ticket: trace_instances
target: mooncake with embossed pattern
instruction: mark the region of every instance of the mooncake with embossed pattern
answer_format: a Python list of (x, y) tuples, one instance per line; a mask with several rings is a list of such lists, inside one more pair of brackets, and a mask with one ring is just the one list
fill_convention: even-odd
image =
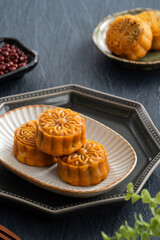
[(92, 141), (86, 140), (86, 142), (82, 148), (81, 148), (77, 151), (67, 156), (58, 157), (57, 159), (58, 163), (58, 173), (62, 180), (67, 183), (74, 186), (87, 186), (94, 185), (99, 183), (107, 177), (109, 169), (109, 166), (107, 158), (107, 153), (103, 145), (100, 144), (95, 141)]
[(54, 108), (56, 109), (49, 109), (45, 111), (38, 116), (36, 134), (36, 144), (38, 148), (45, 152), (54, 156), (60, 156), (70, 154), (76, 151), (81, 148), (84, 144), (86, 140), (86, 136), (85, 123), (84, 119), (77, 113), (71, 110), (72, 109)]
[(110, 51), (115, 54), (121, 57), (126, 58), (130, 60), (136, 60), (145, 56), (146, 54), (150, 49), (152, 45), (152, 40), (153, 36), (152, 34), (151, 27), (147, 24), (141, 19), (137, 16), (129, 15), (123, 15), (125, 16), (120, 16), (115, 19), (111, 24), (110, 22), (109, 28), (106, 34), (106, 43)]
[(139, 17), (146, 23), (151, 27), (152, 25), (152, 16), (153, 12), (156, 12), (154, 11), (144, 11), (136, 15), (137, 16)]
[(151, 28), (153, 36), (152, 47), (150, 47), (154, 50), (160, 50), (160, 11), (145, 11), (137, 15), (142, 19), (142, 20), (148, 24)]
[(35, 120), (30, 120), (30, 121), (22, 125), (14, 131), (14, 140), (13, 151), (15, 156), (19, 162), (32, 166), (43, 167), (45, 166), (54, 164), (56, 162), (56, 158), (43, 152), (37, 148), (35, 140), (36, 125), (37, 125)]

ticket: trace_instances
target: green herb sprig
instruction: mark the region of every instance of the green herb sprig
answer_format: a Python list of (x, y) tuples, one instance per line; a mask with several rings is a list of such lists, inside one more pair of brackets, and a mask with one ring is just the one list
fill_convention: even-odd
[(149, 207), (153, 216), (152, 217), (149, 222), (144, 221), (142, 214), (136, 215), (137, 214), (134, 215), (135, 221), (134, 227), (129, 226), (127, 221), (126, 220), (125, 224), (120, 227), (118, 232), (115, 233), (115, 236), (110, 237), (103, 232), (101, 233), (104, 240), (125, 240), (123, 239), (130, 240), (136, 240), (139, 236), (141, 240), (147, 240), (154, 236), (159, 237), (160, 237), (160, 192), (158, 192), (155, 198), (152, 198), (149, 193), (147, 189), (143, 189), (140, 195), (136, 194), (133, 189), (133, 184), (129, 183), (127, 187), (128, 193), (125, 198), (126, 202), (127, 201), (131, 199), (131, 202), (134, 203), (141, 199), (143, 204), (148, 204)]

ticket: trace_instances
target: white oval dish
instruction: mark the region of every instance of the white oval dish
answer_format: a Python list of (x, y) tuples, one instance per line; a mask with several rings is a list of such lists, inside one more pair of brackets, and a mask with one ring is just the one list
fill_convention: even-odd
[(1, 116), (0, 117), (0, 163), (13, 172), (18, 175), (30, 182), (48, 190), (60, 194), (73, 197), (92, 197), (103, 193), (111, 189), (121, 182), (132, 172), (135, 167), (137, 161), (137, 157), (135, 152), (131, 145), (121, 136), (117, 133), (108, 127), (95, 120), (83, 115), (82, 116), (85, 120), (87, 138), (90, 140), (94, 140), (104, 145), (107, 152), (110, 169), (107, 178), (100, 183), (96, 185), (85, 187), (75, 187), (63, 182), (58, 175), (57, 170), (57, 164), (47, 167), (31, 167), (27, 165), (21, 163), (17, 161), (13, 154), (13, 150), (14, 130), (24, 123), (30, 120), (36, 120), (38, 115), (42, 112), (49, 108), (55, 108), (54, 106), (42, 105), (31, 105), (18, 108), (10, 111)]

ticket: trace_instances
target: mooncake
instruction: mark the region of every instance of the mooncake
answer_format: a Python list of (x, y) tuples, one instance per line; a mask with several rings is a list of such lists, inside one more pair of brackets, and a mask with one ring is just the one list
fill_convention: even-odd
[(109, 28), (106, 34), (106, 43), (108, 47), (109, 50), (113, 53), (121, 57), (126, 58), (130, 60), (136, 60), (145, 56), (148, 51), (151, 47), (152, 43), (152, 32), (150, 26), (143, 21), (138, 16), (128, 15), (123, 15), (125, 16), (120, 16), (115, 19), (109, 26)]
[(58, 157), (57, 159), (58, 163), (58, 173), (61, 179), (65, 182), (71, 184), (69, 185), (78, 186), (87, 186), (94, 185), (99, 183), (107, 177), (109, 169), (109, 166), (107, 158), (107, 153), (103, 145), (100, 144), (94, 141), (92, 141), (86, 140), (86, 142), (82, 148), (81, 148), (77, 151), (67, 156)]
[(14, 131), (14, 139), (13, 152), (18, 161), (27, 165), (41, 167), (53, 164), (56, 162), (56, 158), (43, 152), (37, 148), (35, 140), (36, 125), (36, 121), (34, 120), (32, 120), (22, 125)]
[(151, 27), (152, 25), (152, 15), (153, 11), (144, 11), (136, 15), (139, 17), (146, 23)]
[(154, 11), (156, 12), (152, 12), (152, 25), (151, 27), (153, 35), (152, 48), (154, 50), (160, 50), (160, 11)]
[(153, 36), (152, 45), (151, 49), (156, 50), (160, 50), (160, 11), (145, 11), (137, 15), (142, 19), (142, 20), (148, 24), (151, 28)]
[(49, 109), (45, 111), (38, 116), (36, 132), (36, 143), (37, 147), (41, 149), (43, 151), (54, 156), (60, 156), (70, 154), (76, 151), (81, 148), (84, 144), (86, 140), (86, 136), (85, 123), (84, 119), (77, 113), (71, 110), (72, 109), (54, 108), (56, 109)]

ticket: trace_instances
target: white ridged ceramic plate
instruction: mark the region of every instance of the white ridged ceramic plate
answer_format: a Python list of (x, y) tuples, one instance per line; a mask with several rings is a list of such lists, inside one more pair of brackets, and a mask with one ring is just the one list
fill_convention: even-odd
[(137, 160), (136, 154), (134, 150), (130, 144), (122, 137), (117, 133), (111, 129), (93, 119), (86, 116), (82, 115), (85, 119), (86, 131), (87, 138), (90, 140), (94, 140), (104, 145), (107, 151), (110, 170), (107, 178), (100, 183), (96, 185), (85, 187), (78, 187), (72, 186), (63, 182), (58, 175), (57, 170), (57, 164), (47, 167), (40, 168), (36, 167), (31, 167), (21, 163), (17, 161), (13, 154), (13, 148), (14, 130), (22, 124), (28, 121), (37, 119), (38, 114), (49, 108), (54, 108), (53, 106), (39, 105), (35, 105), (31, 106), (26, 106), (19, 108), (13, 110), (8, 112), (0, 117), (0, 162), (6, 167), (13, 172), (27, 180), (39, 186), (51, 191), (61, 194), (69, 196), (78, 197), (90, 197), (98, 195), (103, 193), (109, 190), (114, 187), (126, 178), (133, 170), (136, 164)]

